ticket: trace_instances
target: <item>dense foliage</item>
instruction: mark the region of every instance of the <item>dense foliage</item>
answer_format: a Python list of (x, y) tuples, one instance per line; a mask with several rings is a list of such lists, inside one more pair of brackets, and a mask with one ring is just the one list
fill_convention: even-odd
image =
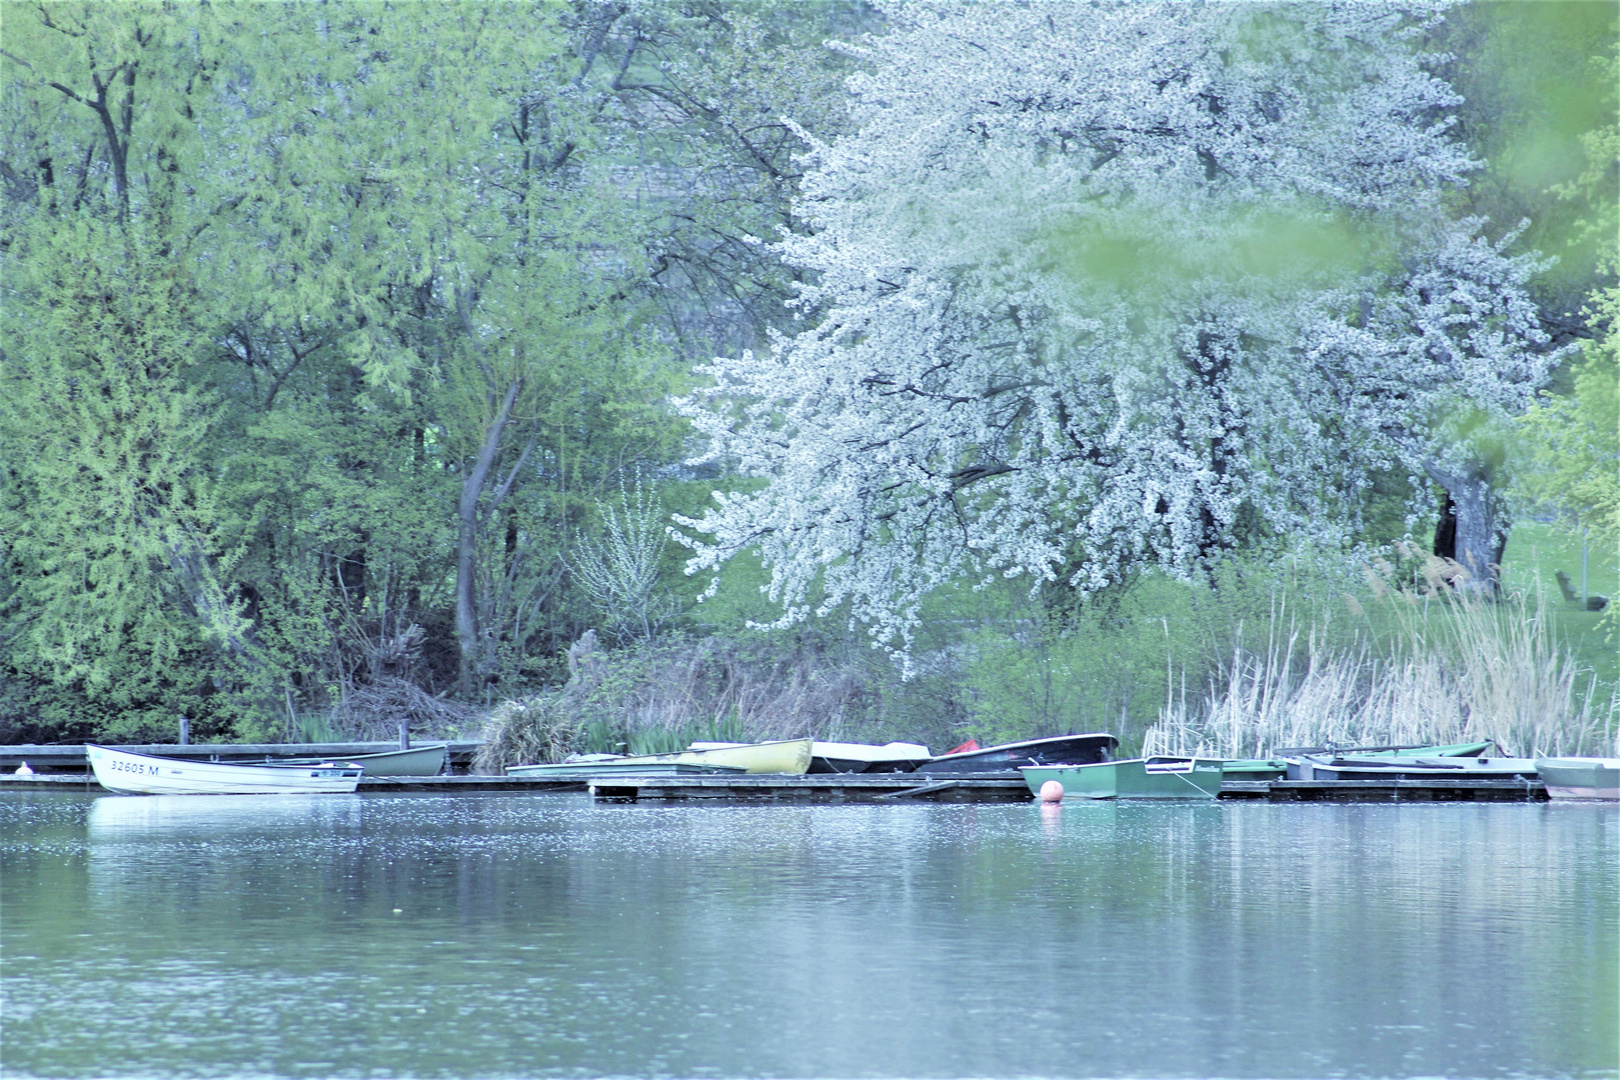
[(683, 428), (663, 404), (687, 364), (723, 343), (750, 344), (779, 308), (784, 275), (751, 239), (785, 221), (796, 142), (781, 115), (830, 133), (837, 125), (842, 59), (818, 46), (849, 12), (693, 2), (633, 6), (537, 4), (54, 4), (8, 9), (5, 56), (6, 273), (0, 665), (4, 713), (40, 733), (167, 733), (182, 712), (203, 732), (274, 732), (380, 686), (408, 706), (413, 688), (475, 700), (549, 674), (559, 650), (597, 617), (569, 576), (567, 553), (628, 467), (679, 460)]

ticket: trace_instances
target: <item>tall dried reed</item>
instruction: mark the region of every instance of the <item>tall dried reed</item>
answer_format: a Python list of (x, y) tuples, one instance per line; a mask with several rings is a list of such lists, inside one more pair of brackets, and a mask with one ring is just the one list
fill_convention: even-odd
[(1393, 589), (1383, 577), (1370, 575), (1378, 599), (1372, 612), (1348, 601), (1367, 621), (1350, 646), (1327, 647), (1321, 625), (1301, 628), (1280, 604), (1272, 611), (1265, 647), (1250, 650), (1240, 643), (1190, 703), (1186, 687), (1167, 686), (1167, 703), (1144, 737), (1144, 753), (1202, 753), (1231, 758), (1262, 757), (1286, 747), (1438, 744), (1492, 740), (1507, 754), (1615, 753), (1620, 701), (1596, 702), (1597, 683), (1589, 678), (1579, 705), (1575, 691), (1584, 674), (1553, 634), (1548, 608), (1540, 592), (1494, 600), (1455, 586), (1465, 571), (1454, 564), (1431, 558), (1422, 564), (1422, 585)]

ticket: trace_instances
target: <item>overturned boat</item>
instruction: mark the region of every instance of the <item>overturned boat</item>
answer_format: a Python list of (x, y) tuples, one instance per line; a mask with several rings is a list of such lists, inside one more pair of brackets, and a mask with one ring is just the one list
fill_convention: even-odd
[(1082, 765), (1108, 761), (1118, 743), (1117, 737), (1104, 733), (1068, 735), (957, 751), (932, 758), (915, 769), (918, 774), (948, 776), (957, 774), (998, 772), (1016, 774), (1021, 767), (1043, 765)]
[(1365, 780), (1449, 778), (1533, 780), (1537, 778), (1537, 763), (1534, 759), (1497, 757), (1425, 757), (1382, 755), (1304, 755), (1287, 759), (1286, 778), (1292, 780)]
[(639, 759), (607, 754), (575, 755), (561, 762), (511, 766), (506, 769), (506, 775), (534, 778), (567, 779), (586, 779), (618, 776), (661, 777), (692, 775), (741, 775), (748, 771), (743, 767)]
[(1289, 776), (1290, 759), (1326, 757), (1339, 759), (1386, 758), (1402, 759), (1419, 758), (1467, 758), (1485, 760), (1480, 757), (1495, 746), (1494, 741), (1486, 740), (1473, 743), (1342, 748), (1337, 750), (1321, 747), (1286, 748), (1274, 751), (1272, 757), (1257, 759), (1227, 759), (1223, 761), (1223, 772), (1228, 780), (1278, 780)]
[(900, 742), (891, 742), (881, 745), (816, 741), (814, 745), (810, 773), (882, 773), (911, 772), (934, 757), (926, 745)]

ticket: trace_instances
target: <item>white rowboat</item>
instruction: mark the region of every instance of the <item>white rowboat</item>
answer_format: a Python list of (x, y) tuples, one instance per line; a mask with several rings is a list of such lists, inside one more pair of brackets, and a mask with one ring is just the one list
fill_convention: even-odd
[(364, 770), (360, 766), (332, 763), (313, 765), (244, 765), (150, 756), (86, 743), (86, 753), (99, 784), (112, 791), (131, 794), (247, 794), (353, 793)]

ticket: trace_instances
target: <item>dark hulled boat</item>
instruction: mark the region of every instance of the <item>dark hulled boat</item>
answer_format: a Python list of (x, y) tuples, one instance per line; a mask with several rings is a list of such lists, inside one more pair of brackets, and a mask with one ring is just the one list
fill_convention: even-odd
[(1107, 761), (1118, 744), (1117, 737), (1102, 733), (1089, 733), (1023, 741), (986, 748), (955, 752), (933, 758), (917, 767), (915, 772), (922, 775), (951, 775), (965, 773), (1004, 772), (1017, 775), (1020, 768), (1037, 765), (1082, 765)]

